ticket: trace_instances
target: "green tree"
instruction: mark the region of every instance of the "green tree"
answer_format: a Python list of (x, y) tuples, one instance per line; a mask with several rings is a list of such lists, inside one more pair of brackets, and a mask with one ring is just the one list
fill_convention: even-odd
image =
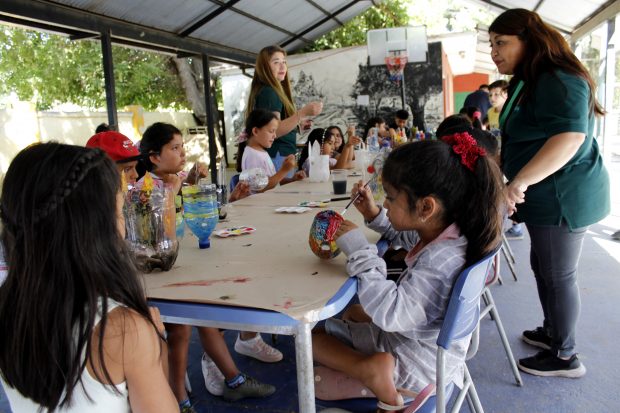
[(366, 44), (366, 34), (367, 30), (383, 28), (408, 26), (409, 18), (407, 10), (407, 2), (403, 0), (391, 0), (389, 1), (384, 1), (375, 6), (371, 7), (342, 26), (324, 35), (318, 39), (312, 44), (299, 51), (303, 53), (307, 52), (361, 45)]
[[(0, 94), (15, 93), (21, 100), (34, 101), (39, 109), (47, 109), (59, 103), (72, 103), (91, 108), (105, 107), (105, 93), (100, 42), (93, 40), (72, 41), (67, 37), (36, 31), (2, 26), (0, 30)], [(121, 46), (113, 45), (113, 57), (115, 65), (116, 96), (118, 107), (134, 104), (142, 105), (146, 110), (152, 110), (158, 107), (187, 108), (188, 104), (174, 65), (168, 56)]]
[(386, 0), (360, 14), (339, 28), (322, 36), (312, 44), (304, 48), (300, 52), (308, 52), (366, 44), (366, 34), (368, 30), (394, 27), (426, 25), (428, 35), (435, 35), (450, 32), (474, 31), (479, 25), (488, 26), (496, 15), (485, 7), (477, 4), (464, 2), (460, 0)]

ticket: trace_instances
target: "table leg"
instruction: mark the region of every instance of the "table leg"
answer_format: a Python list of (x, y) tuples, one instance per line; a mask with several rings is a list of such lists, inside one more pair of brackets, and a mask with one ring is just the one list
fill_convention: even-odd
[(296, 361), (297, 371), (299, 410), (300, 413), (316, 413), (314, 386), (313, 361), (312, 352), (311, 324), (305, 323), (300, 323), (295, 338)]

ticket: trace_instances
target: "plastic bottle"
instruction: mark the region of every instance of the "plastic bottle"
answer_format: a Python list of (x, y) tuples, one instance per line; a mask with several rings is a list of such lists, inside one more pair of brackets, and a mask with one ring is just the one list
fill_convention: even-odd
[(368, 135), (367, 139), (368, 149), (371, 153), (375, 153), (379, 151), (378, 135), (377, 128), (371, 128)]
[(183, 192), (185, 216), (185, 220), (188, 226), (191, 230), (198, 238), (199, 244), (199, 249), (210, 248), (210, 242), (209, 238), (218, 221), (218, 215), (216, 191), (216, 185), (212, 184), (202, 184), (183, 187)]

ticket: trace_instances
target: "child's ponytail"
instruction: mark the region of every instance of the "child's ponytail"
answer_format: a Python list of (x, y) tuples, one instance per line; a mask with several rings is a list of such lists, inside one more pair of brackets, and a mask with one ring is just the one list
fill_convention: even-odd
[(455, 222), (468, 241), (466, 256), (466, 265), (473, 264), (497, 246), (501, 235), (501, 220), (502, 190), (501, 175), (497, 166), (488, 158), (484, 150), (478, 146), (469, 133), (451, 135), (439, 141), (428, 140), (402, 145), (393, 150), (385, 164), (382, 175), (383, 179), (397, 190), (402, 190), (407, 194), (409, 207), (414, 208), (418, 199), (428, 196), (435, 196), (443, 205), (444, 213), (441, 219), (447, 224)]
[(502, 200), (502, 189), (501, 176), (497, 164), (490, 159), (485, 149), (481, 147), (470, 133), (464, 132), (445, 136), (440, 139), (449, 145), (454, 156), (458, 158), (463, 168), (467, 169), (463, 177), (466, 190), (461, 207), (454, 210), (453, 216), (462, 233), (468, 239), (467, 256), (467, 265), (471, 265), (493, 250), (499, 242), (501, 231), (501, 218), (500, 207)]
[(456, 220), (462, 232), (468, 240), (467, 257), (467, 265), (472, 264), (491, 252), (500, 242), (504, 209), (503, 202), (501, 173), (497, 164), (487, 154), (479, 157), (475, 163), (473, 173), (471, 173), (471, 188), (467, 200), (462, 203), (462, 213), (457, 215)]

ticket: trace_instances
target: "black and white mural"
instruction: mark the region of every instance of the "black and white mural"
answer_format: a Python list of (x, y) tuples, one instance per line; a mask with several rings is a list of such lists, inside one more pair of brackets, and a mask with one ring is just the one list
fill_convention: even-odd
[[(295, 102), (298, 108), (311, 101), (320, 100), (324, 103), (323, 113), (314, 119), (314, 127), (340, 126), (344, 130), (348, 124), (357, 124), (358, 133), (362, 133), (367, 120), (374, 116), (381, 116), (391, 123), (395, 111), (401, 108), (401, 85), (390, 80), (386, 66), (367, 66), (366, 46), (288, 56), (289, 72), (294, 91)], [(405, 97), (405, 107), (410, 113), (410, 126), (415, 126), (422, 130), (434, 130), (444, 117), (443, 108), (442, 73), (441, 43), (429, 43), (427, 62), (407, 64), (404, 71)], [(226, 128), (229, 139), (229, 154), (235, 154), (234, 140), (242, 128), (244, 118), (250, 79), (240, 73), (222, 76)], [(300, 136), (299, 140), (303, 142), (306, 136)]]

